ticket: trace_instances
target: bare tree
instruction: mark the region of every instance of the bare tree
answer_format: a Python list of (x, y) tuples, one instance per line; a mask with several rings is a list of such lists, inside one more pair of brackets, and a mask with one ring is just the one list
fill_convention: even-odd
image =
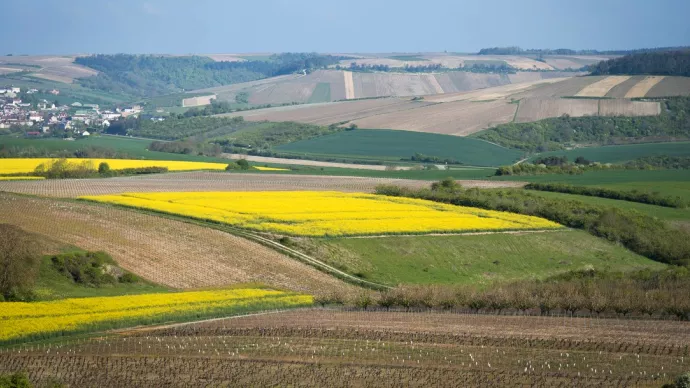
[(36, 279), (40, 263), (40, 253), (33, 238), (20, 228), (13, 225), (5, 224), (0, 224), (0, 295), (7, 299), (13, 299), (30, 290)]

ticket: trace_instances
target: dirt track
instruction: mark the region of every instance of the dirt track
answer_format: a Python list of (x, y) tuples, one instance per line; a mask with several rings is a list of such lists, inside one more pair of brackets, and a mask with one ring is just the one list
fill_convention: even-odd
[[(344, 168), (366, 170), (385, 171), (388, 167), (384, 165), (370, 165), (362, 164), (342, 163), (318, 161), (314, 160), (294, 159), (267, 157), (238, 154), (221, 154), (222, 157), (235, 160), (244, 159), (259, 163), (271, 163), (293, 165)], [(408, 170), (411, 168), (399, 166), (394, 169), (397, 170)]]

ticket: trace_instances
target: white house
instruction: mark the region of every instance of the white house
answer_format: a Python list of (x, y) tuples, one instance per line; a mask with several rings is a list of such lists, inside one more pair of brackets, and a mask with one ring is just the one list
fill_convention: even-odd
[(90, 136), (90, 133), (87, 131), (85, 131), (80, 135), (85, 136)]
[(18, 87), (12, 87), (11, 90), (11, 92), (16, 93), (20, 93), (21, 91), (22, 90)]
[(102, 123), (102, 125), (105, 129), (106, 128), (110, 126), (110, 122), (108, 120), (104, 120)]

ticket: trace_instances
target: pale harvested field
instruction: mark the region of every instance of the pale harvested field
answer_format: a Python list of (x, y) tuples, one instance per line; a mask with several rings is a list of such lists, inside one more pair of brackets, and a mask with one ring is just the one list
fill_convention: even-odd
[[(74, 198), (82, 196), (113, 194), (128, 192), (176, 192), (229, 191), (293, 191), (297, 190), (318, 191), (373, 192), (377, 185), (389, 184), (412, 188), (429, 187), (430, 182), (417, 180), (382, 178), (275, 174), (229, 173), (197, 172), (173, 173), (133, 177), (75, 180), (70, 179), (33, 181), (0, 181), (0, 191), (49, 197)], [(504, 187), (523, 187), (525, 182), (466, 180), (458, 182), (467, 187), (499, 188)]]
[(23, 71), (25, 69), (13, 67), (0, 67), (0, 75), (6, 74)]
[(664, 79), (649, 90), (645, 97), (649, 97), (653, 98), (656, 97), (679, 96), (686, 96), (690, 95), (690, 77), (685, 77), (675, 76), (673, 77), (665, 77)]
[(631, 76), (630, 78), (612, 88), (606, 95), (606, 97), (617, 98), (625, 98), (625, 96), (630, 90), (634, 86), (641, 81), (645, 79), (645, 76)]
[(210, 58), (218, 62), (222, 61), (229, 62), (242, 62), (247, 60), (234, 54), (204, 54), (206, 55), (202, 55)]
[(600, 77), (584, 76), (586, 77), (574, 77), (565, 79), (560, 81), (547, 84), (541, 84), (536, 87), (528, 89), (510, 97), (518, 99), (520, 98), (539, 97), (554, 97), (573, 96), (585, 87), (604, 78)]
[(608, 56), (557, 56), (545, 56), (544, 58), (547, 64), (551, 65), (554, 69), (561, 69), (561, 70), (570, 68), (574, 69), (578, 69), (589, 65), (596, 64), (602, 61), (612, 58)]
[(296, 79), (295, 82), (283, 82), (270, 85), (266, 85), (255, 88), (250, 94), (249, 101), (252, 104), (280, 104), (290, 102), (306, 103), (312, 94), (317, 84), (310, 82), (303, 82), (302, 79)]
[(625, 98), (632, 98), (645, 97), (646, 95), (651, 89), (665, 78), (664, 76), (649, 76), (635, 85), (626, 93)]
[(490, 126), (509, 122), (513, 119), (517, 105), (502, 101), (482, 102), (459, 101), (447, 103), (430, 105), (422, 108), (372, 116), (352, 121), (361, 128), (381, 128), (445, 134), (463, 136), (473, 133)]
[[(366, 170), (383, 171), (387, 170), (389, 168), (384, 165), (375, 165), (357, 164), (345, 163), (327, 162), (311, 160), (267, 157), (249, 155), (239, 154), (221, 154), (221, 156), (227, 158), (235, 160), (244, 159), (254, 162), (261, 163), (269, 163), (289, 165), (311, 166), (322, 167), (329, 167)], [(409, 170), (411, 167), (396, 166), (394, 170)]]
[(211, 100), (217, 99), (217, 95), (213, 94), (214, 95), (202, 96), (187, 98), (182, 100), (182, 107), (193, 107), (209, 105), (211, 104)]
[(348, 73), (353, 75), (353, 95), (357, 98), (365, 98), (385, 96), (413, 96), (435, 94), (439, 92), (444, 93), (441, 87), (435, 79), (433, 74), (415, 74), (393, 73), (354, 73), (346, 72), (346, 80)]
[(648, 102), (634, 101), (623, 99), (606, 99), (599, 101), (599, 114), (602, 116), (648, 116), (659, 115), (661, 112), (660, 102)]
[(612, 88), (621, 83), (624, 82), (630, 78), (630, 76), (609, 76), (599, 81), (585, 87), (574, 96), (583, 97), (604, 97)]
[(430, 105), (427, 101), (410, 101), (406, 99), (390, 98), (381, 99), (362, 100), (347, 102), (325, 103), (271, 108), (258, 110), (232, 113), (223, 116), (241, 116), (250, 121), (294, 121), (322, 125), (345, 122), (376, 115), (413, 109)]
[(553, 117), (559, 117), (566, 114), (572, 117), (591, 116), (597, 116), (599, 107), (597, 100), (575, 99), (551, 98), (525, 98), (520, 101), (518, 110), (515, 118), (515, 122), (530, 122)]
[(355, 97), (355, 90), (353, 77), (353, 73), (349, 71), (343, 71), (344, 84), (345, 92), (345, 99), (354, 99)]
[(505, 99), (515, 94), (548, 84), (563, 82), (571, 78), (554, 78), (552, 79), (540, 80), (516, 84), (511, 84), (490, 88), (466, 92), (429, 96), (425, 96), (425, 101), (436, 102), (471, 101), (481, 101), (501, 99)]
[(108, 252), (121, 267), (153, 282), (176, 288), (217, 287), (240, 283), (255, 282), (311, 293), (326, 292), (330, 290), (348, 291), (351, 287), (343, 282), (261, 245), (235, 236), (206, 227), (113, 207), (106, 207), (88, 203), (63, 202), (45, 198), (30, 198), (0, 192), (0, 222), (15, 224), (30, 232), (44, 235), (55, 240), (89, 250), (102, 250)]
[(41, 68), (32, 68), (30, 70), (34, 76), (65, 83), (72, 83), (75, 78), (89, 77), (98, 74), (95, 70), (79, 65), (73, 63), (75, 56), (0, 56), (0, 64), (5, 63), (18, 63), (22, 64), (40, 66)]

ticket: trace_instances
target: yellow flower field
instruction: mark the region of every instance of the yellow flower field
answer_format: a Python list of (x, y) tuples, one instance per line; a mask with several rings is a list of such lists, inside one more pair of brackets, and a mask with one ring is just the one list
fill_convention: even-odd
[(288, 169), (283, 168), (267, 167), (257, 166), (253, 166), (254, 169), (261, 171), (291, 171)]
[(30, 176), (0, 176), (0, 181), (17, 180), (41, 180), (45, 179), (44, 177)]
[(0, 341), (37, 335), (48, 335), (56, 333), (113, 327), (121, 323), (141, 324), (159, 322), (189, 315), (196, 317), (218, 314), (311, 305), (313, 300), (312, 296), (260, 289), (233, 289), (227, 290), (188, 292), (164, 294), (152, 294), (110, 297), (78, 298), (46, 302), (0, 302)]
[[(95, 170), (101, 162), (106, 162), (112, 170), (116, 170), (129, 168), (156, 167), (167, 167), (169, 171), (211, 170), (224, 170), (228, 164), (218, 163), (195, 162), (179, 161), (149, 160), (108, 159), (107, 159), (69, 158), (70, 163), (81, 163), (85, 161), (89, 161), (93, 163)], [(0, 159), (0, 174), (32, 173), (38, 165), (50, 162), (57, 159), (45, 158), (7, 158), (5, 159)]]
[(435, 203), (431, 201), (358, 193), (292, 191), (294, 192), (205, 192), (183, 193), (126, 193), (118, 195), (87, 196), (81, 198), (96, 201), (147, 209), (225, 223), (235, 226), (261, 231), (303, 236), (346, 236), (361, 235), (446, 233), (472, 231), (487, 231), (561, 228), (559, 224), (541, 218), (510, 213)]

